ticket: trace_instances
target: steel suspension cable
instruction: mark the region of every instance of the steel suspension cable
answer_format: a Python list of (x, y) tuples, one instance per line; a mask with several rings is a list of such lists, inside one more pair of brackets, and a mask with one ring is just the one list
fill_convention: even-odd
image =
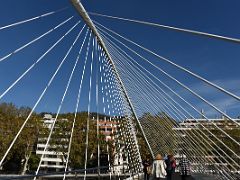
[[(161, 68), (152, 63), (147, 59), (129, 47), (120, 41), (108, 34), (111, 37), (117, 41), (129, 50), (138, 56), (142, 59), (147, 62), (160, 71), (175, 82), (185, 89), (189, 91), (192, 94), (197, 97), (210, 106), (214, 109), (219, 112), (225, 116), (230, 120), (238, 125), (239, 125), (239, 123), (235, 121), (229, 116), (218, 108), (208, 101), (194, 91), (189, 88), (189, 87), (182, 83), (165, 71)], [(240, 146), (240, 143), (233, 138), (229, 135), (223, 130), (216, 125), (216, 124), (212, 122), (215, 126), (216, 127), (227, 136), (234, 142)], [(102, 31), (101, 29), (100, 31)]]
[[(98, 39), (99, 42), (101, 46), (104, 51), (104, 53), (113, 67), (115, 75), (116, 75), (119, 82), (123, 91), (127, 101), (129, 105), (132, 110), (133, 115), (135, 118), (138, 125), (139, 126), (144, 138), (145, 139), (146, 139), (140, 123), (134, 110), (130, 100), (129, 101), (128, 95), (123, 83), (122, 82), (120, 77), (119, 76), (111, 57), (108, 52), (108, 51), (105, 46), (104, 42), (102, 41), (101, 37), (98, 32), (95, 26), (89, 16), (87, 12), (83, 6), (80, 1), (76, 0), (71, 0), (72, 5), (74, 6), (79, 14), (83, 19), (86, 23), (91, 29)], [(139, 153), (139, 160), (141, 163), (141, 157)], [(148, 146), (149, 150), (151, 151), (151, 147)], [(148, 145), (148, 143), (146, 144)]]
[[(159, 130), (159, 132), (164, 131), (161, 135), (162, 136), (164, 137), (164, 133), (165, 132), (166, 134), (170, 132), (171, 130), (172, 132), (172, 127), (169, 127), (172, 126), (168, 123), (169, 125), (171, 126), (165, 126), (167, 127), (163, 126), (163, 129)], [(168, 118), (169, 117), (163, 117), (165, 116), (161, 117), (158, 116), (153, 118), (158, 121), (160, 120), (158, 119), (157, 118), (157, 117), (164, 120), (169, 121)], [(195, 141), (194, 143), (193, 141), (194, 147), (193, 145), (192, 148), (196, 150), (196, 148), (194, 146), (199, 147), (202, 147), (200, 146), (196, 146)], [(145, 107), (147, 108), (144, 108), (144, 110), (149, 109), (150, 105), (148, 106)], [(173, 131), (175, 135), (176, 136), (180, 136), (180, 135)], [(195, 157), (193, 156), (195, 155), (190, 153), (192, 152), (189, 153), (192, 154), (188, 156), (191, 158), (191, 156)], [(192, 143), (193, 142), (188, 143), (190, 142), (185, 142), (187, 143), (191, 145), (192, 145)], [(189, 154), (188, 150), (187, 152), (186, 150), (185, 154)], [(169, 144), (168, 142), (167, 140), (167, 144)], [(146, 119), (150, 120), (149, 118)], [(185, 141), (184, 138), (183, 141)], [(187, 141), (189, 141), (188, 138)], [(154, 127), (156, 127), (155, 125)], [(191, 139), (190, 141), (192, 141)], [(199, 143), (198, 141), (197, 143)], [(156, 108), (157, 110), (157, 107)], [(143, 111), (143, 108), (142, 109)]]
[[(127, 116), (130, 116), (129, 115), (125, 116), (121, 123), (121, 127), (123, 128), (124, 133), (119, 133), (123, 136), (125, 143), (126, 148), (130, 155), (128, 159), (133, 166), (130, 167), (134, 169), (132, 171), (131, 169), (132, 175), (133, 175), (139, 171), (139, 164), (138, 159), (132, 157), (133, 149), (137, 149), (138, 151), (138, 147), (136, 147), (135, 141), (131, 140), (133, 135), (135, 134), (132, 134), (132, 126), (133, 125), (129, 124), (129, 118), (132, 118)], [(124, 107), (123, 109), (125, 112), (125, 114), (128, 114), (132, 111), (127, 108), (127, 103), (122, 101), (120, 102), (125, 105), (122, 106)], [(139, 153), (137, 152), (134, 154), (138, 155)], [(122, 94), (119, 96), (123, 96)], [(136, 169), (136, 165), (137, 167), (138, 169)], [(130, 126), (131, 128), (129, 128)]]
[[(58, 117), (62, 107), (64, 101), (70, 85), (74, 71), (75, 71), (76, 63), (75, 63), (68, 80), (65, 90), (63, 95), (59, 106), (57, 112), (56, 117), (55, 117), (53, 122), (51, 126), (51, 129), (44, 148), (43, 154), (41, 156), (38, 167), (36, 171), (36, 174), (37, 176), (40, 169), (43, 159), (44, 156), (49, 144), (51, 137), (52, 134)], [(64, 63), (71, 51), (74, 46), (79, 38), (85, 26), (85, 24), (78, 34), (74, 41), (68, 50), (66, 54), (62, 60), (60, 65), (62, 65)], [(34, 178), (34, 180), (36, 179), (36, 175)]]
[[(28, 116), (22, 125), (15, 137), (11, 143), (9, 147), (2, 158), (0, 162), (0, 167), (1, 167), (3, 162), (8, 154), (12, 147), (15, 143), (18, 137), (22, 131), (26, 124), (30, 118), (35, 109), (43, 97), (46, 92), (48, 88), (51, 84), (55, 77), (62, 65), (64, 61), (62, 61), (59, 65), (57, 69), (49, 81), (47, 85), (41, 94), (38, 99)], [(79, 20), (70, 30), (70, 31), (74, 29), (80, 22)]]
[[(134, 135), (133, 136), (134, 138)], [(136, 142), (136, 139), (135, 140)], [(137, 149), (138, 149), (138, 148), (137, 147)]]
[[(144, 90), (142, 89), (140, 90), (139, 90), (138, 94), (139, 92), (139, 94), (143, 94)], [(133, 80), (136, 82), (139, 80), (137, 79), (143, 79), (141, 78), (137, 78)], [(143, 87), (143, 84), (138, 85), (140, 86), (135, 86), (138, 87)], [(150, 105), (145, 107), (150, 107), (151, 104), (148, 104)], [(128, 72), (134, 72), (132, 70)], [(148, 94), (147, 92), (146, 96)], [(137, 72), (133, 73), (134, 74)], [(128, 75), (131, 76), (133, 75)], [(132, 82), (132, 81), (131, 80), (131, 82)], [(141, 92), (142, 93), (140, 93), (140, 92)], [(145, 94), (145, 93), (144, 92), (144, 94)], [(148, 109), (149, 109), (150, 108), (148, 108)], [(166, 111), (166, 110), (165, 109), (165, 111)]]
[[(130, 77), (133, 75), (137, 75), (139, 73), (137, 72), (136, 72), (131, 75), (127, 75)], [(142, 78), (136, 78), (136, 82), (137, 80), (139, 83), (139, 79), (140, 79)], [(141, 86), (143, 87), (144, 86), (143, 82)], [(118, 57), (116, 57), (116, 59), (121, 59)], [(110, 45), (108, 43), (105, 44)], [(134, 69), (131, 70), (134, 71)], [(160, 93), (159, 90), (158, 92)], [(114, 56), (113, 54), (112, 56)], [(131, 72), (130, 70), (129, 72)], [(106, 42), (107, 42), (107, 41), (106, 40)], [(110, 47), (109, 48), (110, 50)], [(163, 105), (164, 105), (164, 104), (163, 103)], [(177, 117), (177, 116), (176, 115), (176, 117)]]
[[(130, 134), (130, 130), (131, 129), (127, 128), (126, 124), (128, 116), (127, 118), (128, 111), (127, 113), (126, 111), (122, 114), (126, 114), (123, 120), (122, 118), (120, 123), (120, 119), (118, 122), (120, 126), (120, 133), (119, 131), (122, 140), (124, 143), (125, 148), (123, 149), (127, 149), (128, 159), (132, 165), (133, 166), (129, 166), (129, 170), (131, 171), (131, 175), (133, 175), (136, 171), (135, 164), (136, 166), (136, 159), (134, 158), (132, 153), (133, 145), (134, 142), (132, 141), (131, 140), (132, 135)], [(126, 103), (124, 106), (122, 103), (122, 106), (126, 107)], [(121, 148), (120, 151), (121, 153)], [(125, 109), (124, 107), (123, 109)]]
[[(113, 74), (112, 71), (109, 73)], [(106, 67), (109, 68), (110, 64), (109, 66)], [(111, 70), (112, 70), (112, 69), (111, 68)], [(107, 82), (108, 82), (108, 81), (107, 80)], [(120, 87), (119, 86), (119, 88), (120, 88)], [(127, 137), (127, 139), (128, 139), (128, 138)]]
[[(231, 164), (229, 165), (232, 166), (234, 168)], [(139, 72), (141, 72), (140, 70)], [(133, 82), (134, 82), (134, 81), (133, 80)], [(142, 91), (141, 90), (141, 92), (142, 92)], [(148, 106), (147, 105), (147, 107), (148, 107)], [(194, 133), (194, 135), (195, 135), (195, 134)], [(190, 137), (191, 137), (191, 136), (190, 135)], [(217, 153), (218, 153), (218, 152), (217, 151)]]
[[(178, 107), (177, 109), (174, 105), (175, 110), (176, 108), (178, 111), (179, 112), (181, 113), (181, 111), (178, 110)], [(141, 70), (140, 70), (138, 71), (137, 71), (134, 73), (141, 72)], [(185, 117), (185, 118), (187, 117), (183, 114)], [(236, 164), (235, 160), (234, 163)], [(224, 153), (226, 154), (225, 151)], [(151, 79), (150, 78), (150, 80), (151, 80)], [(157, 88), (157, 85), (156, 86)], [(168, 102), (169, 102), (169, 101), (168, 100)], [(195, 118), (194, 117), (194, 119), (195, 119)], [(230, 165), (231, 165), (231, 164), (230, 163)]]
[[(65, 180), (66, 176), (66, 172), (68, 167), (69, 160), (71, 149), (72, 141), (75, 125), (78, 109), (80, 100), (81, 90), (82, 85), (80, 82), (78, 93), (75, 109), (74, 118), (71, 130), (71, 132), (69, 140), (68, 150), (67, 154), (66, 163), (65, 167), (64, 172), (63, 180)], [(79, 60), (80, 56), (80, 55), (82, 51), (82, 49), (85, 43), (85, 41), (87, 37), (89, 30), (90, 29), (87, 29), (83, 42), (79, 51), (79, 55), (78, 53), (76, 64), (75, 62), (74, 68), (75, 70), (75, 65), (76, 67)], [(83, 76), (85, 69), (84, 67), (82, 74)]]
[(99, 27), (100, 25), (101, 27), (114, 34), (132, 44), (133, 44), (143, 50), (153, 55), (161, 60), (162, 60), (185, 72), (191, 75), (200, 80), (213, 87), (230, 96), (234, 98), (239, 101), (240, 101), (240, 97), (234, 94), (219, 86), (211, 82), (197, 74), (175, 63), (169, 59), (165, 58), (166, 57), (161, 56), (154, 52), (149, 49), (148, 49), (129, 39), (123, 36), (108, 28), (107, 28), (101, 24), (95, 21), (94, 21), (95, 23), (99, 25), (99, 26), (96, 26), (99, 30)]
[(198, 31), (182, 28), (181, 28), (170, 26), (155, 23), (144, 21), (131, 19), (119, 17), (106, 15), (92, 12), (89, 12), (89, 14), (97, 16), (100, 16), (115, 19), (131, 22), (137, 23), (139, 24), (150, 25), (148, 26), (163, 28), (172, 30), (176, 31), (183, 32), (196, 35), (205, 36), (205, 37), (217, 39), (227, 41), (229, 42), (240, 43), (240, 39), (236, 38), (233, 38), (225, 36), (218, 35), (204, 32)]
[[(109, 73), (106, 69), (106, 59), (103, 57), (102, 52), (102, 48), (101, 51), (101, 62), (102, 66), (101, 71), (101, 75), (102, 91), (102, 95), (103, 107), (103, 111), (105, 115), (104, 120), (106, 123), (107, 126), (107, 122), (111, 120), (110, 111), (108, 96), (109, 89), (107, 89), (106, 82), (107, 84), (109, 80), (108, 79), (109, 77), (107, 73)], [(110, 180), (112, 177), (112, 166), (110, 162), (110, 156), (109, 143), (107, 143), (107, 149), (108, 159), (110, 174)], [(106, 111), (108, 112), (109, 120), (107, 120), (106, 115)], [(113, 165), (113, 173), (114, 171), (114, 163)]]
[[(197, 153), (198, 151), (200, 150), (195, 148), (194, 148)], [(166, 133), (169, 132), (168, 130)], [(195, 146), (197, 145), (195, 144), (194, 142)], [(188, 154), (187, 151), (186, 154)], [(147, 105), (146, 107), (148, 107)], [(142, 91), (141, 90), (141, 92), (142, 92)], [(164, 135), (163, 134), (163, 136), (164, 136)], [(190, 135), (190, 137), (191, 137), (191, 136)], [(191, 156), (190, 155), (190, 157), (191, 157)]]
[(90, 116), (91, 100), (92, 83), (92, 75), (93, 69), (94, 53), (93, 54), (94, 50), (95, 43), (94, 42), (94, 37), (92, 40), (92, 53), (91, 57), (90, 72), (89, 86), (88, 101), (88, 106), (87, 110), (88, 114), (87, 121), (86, 138), (85, 147), (85, 155), (84, 170), (85, 168), (84, 175), (84, 180), (86, 179), (86, 175), (87, 171), (86, 170), (87, 166), (88, 154), (88, 144), (89, 138), (88, 140), (89, 132), (89, 126)]
[[(132, 60), (133, 61), (128, 61), (132, 64), (133, 62), (139, 66), (144, 70), (146, 71), (153, 77), (157, 80), (162, 83), (157, 77), (150, 72), (144, 67), (141, 65), (136, 61), (129, 55), (118, 46), (113, 42), (111, 42), (113, 45), (114, 46), (120, 51), (121, 51), (128, 57), (125, 59), (129, 59), (128, 58)], [(150, 78), (146, 75), (145, 77), (147, 77), (152, 83), (156, 85), (156, 87), (160, 88), (161, 91), (165, 94), (172, 100), (174, 101), (172, 102), (178, 103), (172, 99), (171, 96), (170, 96), (164, 91)], [(177, 105), (182, 108), (179, 104)], [(140, 71), (140, 72), (142, 71), (138, 68)], [(193, 117), (192, 114), (191, 117)], [(108, 39), (107, 36), (106, 38)], [(104, 37), (105, 39), (105, 36)]]
[[(85, 71), (88, 57), (89, 51), (90, 42), (91, 36), (91, 32), (88, 39), (87, 49), (86, 51), (84, 63), (82, 76), (81, 77), (81, 82), (80, 80), (78, 95), (76, 105), (75, 113), (74, 118), (74, 123), (76, 120), (76, 118), (79, 105), (80, 101), (81, 91), (82, 93), (82, 88), (83, 80), (85, 76)], [(72, 133), (71, 136), (73, 136), (73, 130), (75, 129), (72, 129)], [(89, 32), (89, 29), (88, 30)]]
[[(156, 79), (159, 81), (159, 79), (155, 77), (152, 73), (147, 70), (145, 69), (147, 68), (145, 68), (135, 61), (134, 60), (134, 59), (130, 57), (130, 56), (125, 53), (125, 54), (133, 60), (132, 62), (135, 62), (137, 64), (150, 74)], [(192, 117), (196, 120), (193, 116), (178, 104), (178, 106), (184, 110), (186, 112)], [(164, 86), (169, 88), (169, 87), (165, 85), (165, 84), (160, 81)], [(178, 102), (176, 102), (169, 96), (176, 104)], [(179, 95), (174, 92), (175, 94), (179, 96)], [(119, 48), (117, 48), (120, 50), (123, 50)], [(172, 89), (169, 90), (174, 91)], [(216, 136), (212, 134), (214, 137)], [(202, 124), (201, 125), (205, 128)], [(205, 118), (207, 119), (206, 116)], [(225, 151), (224, 153), (226, 154)], [(140, 71), (141, 73), (141, 70)]]
[(69, 8), (67, 7), (63, 8), (62, 8), (58, 10), (49, 12), (35, 17), (24, 20), (10, 24), (9, 25), (1, 26), (0, 29), (1, 30), (9, 28), (15, 26), (29, 22), (35, 20), (40, 19), (44, 17), (45, 17), (61, 12), (66, 10), (67, 9)]
[(141, 71), (142, 70), (138, 71), (141, 72)]
[[(8, 93), (23, 77), (25, 77), (26, 74), (40, 62), (52, 49), (55, 49), (53, 48), (59, 44), (57, 43), (59, 43), (70, 33), (72, 29), (69, 30), (59, 39), (43, 54), (38, 58), (36, 62), (31, 65), (26, 71), (19, 76), (19, 78), (14, 81), (1, 95), (0, 93), (0, 99), (2, 99), (6, 93)], [(71, 19), (70, 17), (69, 20)]]
[[(109, 67), (107, 66), (106, 65), (107, 61), (105, 57), (104, 59), (105, 63), (103, 67), (103, 71), (104, 69), (105, 73), (103, 73), (104, 75), (106, 73), (106, 76), (109, 77), (108, 74), (110, 73), (112, 76), (112, 70), (110, 69), (106, 69)], [(107, 77), (105, 83), (109, 83), (109, 81)], [(107, 101), (108, 103), (108, 98)], [(106, 86), (104, 87), (106, 88)], [(108, 89), (106, 89), (106, 90), (107, 90)], [(110, 89), (109, 90), (110, 92)], [(105, 110), (105, 109), (104, 108), (104, 110)], [(120, 128), (120, 130), (121, 130), (121, 129)], [(125, 138), (124, 137), (124, 139), (125, 139)], [(131, 157), (131, 156), (130, 155), (130, 157)]]
[[(121, 141), (119, 142), (123, 141), (127, 147), (128, 147), (127, 141), (125, 136), (124, 136), (122, 131), (126, 131), (126, 128), (125, 127), (121, 127), (120, 125), (122, 122), (121, 123), (119, 119), (117, 121), (118, 126), (120, 130), (117, 134), (117, 138), (121, 138)], [(117, 88), (116, 84), (118, 84), (116, 77), (114, 76), (113, 75), (112, 71), (110, 71), (111, 76), (115, 78), (112, 79), (114, 82), (115, 89), (118, 89), (117, 93), (118, 99), (118, 103), (120, 103), (123, 108), (123, 105), (124, 107), (123, 102), (121, 98), (121, 95), (119, 93), (119, 87), (120, 89), (119, 85)], [(118, 145), (119, 147), (119, 153), (123, 152), (126, 156), (125, 151), (127, 154), (126, 158), (127, 157), (129, 157), (125, 160), (128, 160), (129, 162), (129, 160), (133, 161), (131, 157), (131, 152), (129, 152), (129, 148), (120, 147), (122, 146), (120, 144)], [(131, 173), (130, 172), (130, 176), (131, 178), (133, 173), (134, 175), (134, 173), (130, 167), (128, 162), (128, 166), (129, 170)], [(119, 107), (118, 110), (122, 114), (121, 117), (123, 117), (124, 113), (122, 108)], [(118, 106), (118, 105), (119, 104), (115, 105)], [(123, 151), (120, 150), (124, 149), (123, 150)], [(124, 164), (123, 165), (124, 167)]]
[[(188, 134), (190, 133), (186, 133), (192, 142), (189, 143), (188, 142), (184, 142), (192, 146), (192, 143), (194, 144), (193, 149), (195, 149), (196, 153), (199, 148), (202, 150), (200, 150), (207, 158), (208, 154), (207, 151), (205, 149), (204, 150), (200, 144), (199, 146), (199, 142), (201, 142), (201, 141), (196, 141), (196, 139), (191, 136), (193, 135), (191, 135), (192, 133), (197, 139), (199, 140), (199, 137), (195, 135), (196, 134), (190, 131), (191, 132), (191, 134)], [(220, 159), (216, 156), (220, 163), (221, 162), (224, 163), (220, 160), (222, 159)], [(167, 133), (172, 129), (165, 129), (167, 130), (166, 133)], [(191, 160), (191, 156), (195, 157), (194, 156), (193, 153), (192, 155), (189, 155), (189, 156)], [(167, 117), (164, 117), (162, 118), (167, 120)], [(175, 135), (179, 136), (180, 135), (175, 133)], [(185, 154), (188, 154), (188, 151), (186, 151)], [(231, 164), (231, 163), (228, 164), (234, 168)], [(160, 132), (164, 129), (161, 129), (161, 131), (159, 130)], [(145, 106), (148, 107), (149, 107), (150, 106)], [(163, 135), (162, 135), (163, 137), (165, 136)], [(185, 141), (184, 138), (183, 141)], [(204, 144), (203, 144), (204, 146), (206, 145)], [(205, 160), (204, 157), (203, 160)], [(202, 162), (201, 159), (200, 162)], [(188, 138), (187, 140), (189, 141)], [(148, 109), (150, 108), (146, 108)], [(209, 149), (208, 147), (207, 149)], [(211, 162), (211, 159), (210, 160)], [(229, 171), (230, 173), (230, 170)]]
[(97, 58), (96, 65), (96, 98), (95, 102), (96, 100), (97, 116), (97, 127), (96, 125), (97, 131), (97, 158), (98, 172), (98, 176), (100, 179), (100, 152), (99, 137), (100, 139), (99, 134), (99, 64), (100, 58), (99, 49), (99, 45), (97, 44), (97, 40), (95, 36), (95, 40), (96, 46), (95, 45), (96, 60)]
[(1, 62), (12, 56), (17, 53), (29, 46), (36, 42), (44, 37), (57, 29), (73, 18), (73, 16), (71, 16), (71, 17), (67, 19), (61, 23), (56, 26), (52, 28), (46, 32), (37, 37), (30, 41), (26, 43), (20, 47), (16, 49), (10, 53), (0, 58), (0, 62)]
[[(104, 120), (106, 123), (106, 114), (105, 116), (106, 110), (105, 105), (105, 101), (104, 94), (105, 96), (103, 85), (103, 73), (102, 71), (104, 70), (101, 70), (105, 67), (102, 67), (102, 69), (100, 65), (100, 74), (101, 78), (100, 77), (101, 87), (102, 96), (103, 108)], [(109, 149), (108, 142), (107, 144), (107, 148), (106, 146), (108, 159), (108, 164), (110, 172), (109, 171), (110, 180), (112, 179), (111, 168), (110, 160)], [(101, 60), (101, 65), (103, 64), (103, 57)]]
[[(129, 56), (133, 61), (134, 62), (135, 62), (133, 58), (131, 58), (128, 54), (128, 58)], [(236, 164), (236, 162), (234, 160), (233, 162)], [(120, 47), (119, 50), (121, 50)], [(225, 151), (224, 154), (226, 154)], [(203, 127), (205, 128), (204, 125)], [(230, 159), (232, 160), (231, 157)], [(140, 70), (140, 72), (141, 72), (141, 71)], [(195, 119), (195, 118), (194, 117), (194, 119)], [(213, 134), (213, 136), (214, 136), (214, 135)], [(220, 142), (221, 142), (221, 141), (220, 140)]]
[[(139, 72), (141, 72), (140, 70)], [(137, 72), (138, 72), (138, 71), (137, 70)]]
[[(109, 122), (110, 122), (112, 127), (114, 126), (114, 121), (112, 121), (112, 116), (110, 112), (110, 108), (109, 103), (111, 101), (112, 103), (112, 101), (111, 99), (110, 101), (111, 96), (110, 92), (111, 93), (110, 89), (106, 88), (109, 86), (106, 87), (106, 84), (104, 89), (103, 87), (102, 74), (103, 74), (104, 80), (105, 83), (109, 83), (110, 81), (110, 79), (108, 75), (106, 74), (105, 73), (109, 72), (104, 69), (105, 63), (101, 69), (101, 65), (99, 68), (101, 75), (101, 79), (100, 77), (101, 81), (102, 93), (103, 96), (106, 96), (106, 101), (107, 105), (106, 108), (104, 107), (104, 113), (105, 115), (106, 111), (107, 108), (109, 119), (108, 121), (107, 120), (105, 117), (106, 123), (106, 127), (107, 125), (106, 129), (109, 126), (107, 122), (108, 122)], [(102, 64), (103, 63), (102, 50), (100, 51), (101, 48), (100, 47), (98, 43), (98, 52), (99, 56), (98, 59), (100, 63), (101, 61), (99, 60), (102, 60)], [(108, 144), (107, 142), (107, 147), (108, 159), (110, 171), (110, 179), (111, 177), (111, 170), (110, 157), (109, 153), (110, 155), (109, 148)], [(101, 70), (105, 70), (104, 73), (101, 72), (103, 71)], [(112, 107), (111, 108), (113, 108), (113, 104), (111, 103)], [(103, 97), (103, 101), (105, 102), (105, 100)], [(113, 165), (113, 169), (115, 166), (116, 165)], [(105, 94), (103, 90), (107, 91), (105, 92)], [(106, 139), (107, 141), (108, 142), (110, 141)], [(113, 140), (112, 138), (111, 141)], [(103, 105), (105, 106), (105, 104)]]

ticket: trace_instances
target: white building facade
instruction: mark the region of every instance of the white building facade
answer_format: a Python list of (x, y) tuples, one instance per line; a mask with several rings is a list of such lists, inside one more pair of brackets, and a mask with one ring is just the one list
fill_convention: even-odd
[[(45, 153), (44, 153), (44, 149), (45, 149), (48, 136), (48, 133), (41, 136), (38, 139), (36, 154), (37, 155), (40, 157), (44, 154), (43, 158), (40, 166), (41, 170), (46, 171), (52, 171), (57, 172), (63, 170), (64, 170), (66, 163), (66, 157), (63, 152), (59, 152), (56, 145), (48, 145), (47, 149), (46, 149)], [(45, 114), (43, 118), (43, 125), (45, 128), (45, 130), (50, 130), (54, 122), (55, 117), (54, 119), (51, 114)], [(70, 141), (66, 138), (59, 138), (61, 139), (56, 139), (59, 141)], [(67, 121), (67, 119), (61, 119), (61, 121)]]

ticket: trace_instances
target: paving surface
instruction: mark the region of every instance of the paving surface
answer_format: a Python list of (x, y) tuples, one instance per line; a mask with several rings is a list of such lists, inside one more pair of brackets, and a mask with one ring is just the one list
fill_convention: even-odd
[[(202, 174), (193, 174), (192, 176), (187, 178), (186, 180), (218, 180), (219, 178), (215, 176)], [(181, 180), (181, 178), (180, 173), (174, 173), (173, 178), (172, 176), (172, 180)], [(154, 180), (151, 176), (150, 180)], [(143, 177), (142, 180), (144, 179)]]
[[(127, 176), (111, 176), (111, 178), (109, 178), (109, 175), (105, 174), (106, 175), (102, 174), (102, 175), (99, 179), (96, 174), (88, 174), (87, 179), (88, 180), (125, 180), (144, 180), (143, 175), (137, 176), (134, 178), (127, 178)], [(208, 175), (202, 174), (193, 174), (192, 176), (185, 180), (217, 180), (220, 179), (215, 176)], [(0, 180), (8, 180), (13, 179), (24, 180), (28, 180), (33, 178), (31, 177), (27, 177), (16, 175), (0, 175)], [(56, 175), (51, 175), (53, 176), (39, 178), (39, 180), (62, 180), (62, 176)], [(71, 175), (67, 175), (66, 179), (69, 180), (83, 180), (84, 178), (82, 174), (77, 176)], [(181, 177), (179, 173), (175, 173), (172, 178), (172, 180), (181, 180)], [(154, 180), (151, 176), (150, 180)]]

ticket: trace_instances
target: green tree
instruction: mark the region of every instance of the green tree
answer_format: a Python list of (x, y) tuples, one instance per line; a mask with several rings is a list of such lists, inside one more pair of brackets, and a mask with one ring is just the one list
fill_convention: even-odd
[[(34, 112), (14, 145), (6, 157), (3, 165), (3, 169), (7, 171), (22, 171), (23, 175), (25, 173), (30, 155), (33, 150), (36, 143), (37, 136), (39, 127), (38, 126), (38, 117)], [(30, 108), (26, 107), (22, 107), (18, 108), (11, 103), (2, 103), (0, 106), (0, 129), (1, 133), (0, 140), (0, 154), (2, 158), (9, 146), (13, 139), (16, 135), (23, 123), (26, 119), (31, 110)]]

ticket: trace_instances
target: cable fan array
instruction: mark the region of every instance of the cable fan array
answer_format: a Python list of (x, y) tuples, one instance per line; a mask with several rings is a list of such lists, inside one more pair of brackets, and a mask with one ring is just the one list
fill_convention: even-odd
[[(201, 93), (185, 82), (188, 78), (202, 84), (209, 91), (215, 91), (216, 97), (226, 96), (239, 105), (240, 97), (237, 95), (184, 67), (169, 58), (164, 57), (116, 31), (95, 20), (91, 20), (86, 12), (79, 12), (82, 17), (68, 14), (62, 19), (55, 16), (66, 12), (73, 7), (61, 9), (9, 24), (0, 27), (0, 34), (12, 30), (8, 33), (18, 33), (18, 27), (30, 27), (32, 22), (40, 24), (47, 20), (51, 22), (51, 27), (47, 27), (46, 31), (39, 30), (30, 35), (31, 39), (17, 44), (10, 42), (10, 50), (4, 50), (0, 57), (0, 71), (9, 70), (10, 77), (1, 78), (0, 97), (0, 140), (1, 144), (0, 165), (3, 172), (9, 169), (11, 162), (16, 161), (20, 164), (21, 176), (36, 179), (42, 176), (48, 176), (55, 175), (59, 178), (66, 179), (74, 177), (103, 177), (114, 178), (140, 177), (142, 170), (142, 158), (153, 157), (160, 153), (161, 155), (173, 154), (177, 160), (185, 155), (191, 162), (193, 171), (197, 173), (220, 175), (221, 179), (238, 179), (240, 167), (239, 163), (240, 157), (240, 120), (232, 117), (223, 110), (210, 98)], [(90, 15), (108, 18), (119, 21), (126, 21), (147, 26), (167, 29), (216, 39), (238, 44), (239, 39), (148, 22), (94, 13)], [(222, 118), (212, 118), (200, 110), (206, 107), (216, 114)], [(21, 105), (30, 106), (30, 108), (17, 108), (8, 101)], [(186, 79), (179, 78), (176, 71), (182, 73)], [(78, 0), (79, 8), (84, 7)], [(25, 36), (29, 35), (26, 29)]]

